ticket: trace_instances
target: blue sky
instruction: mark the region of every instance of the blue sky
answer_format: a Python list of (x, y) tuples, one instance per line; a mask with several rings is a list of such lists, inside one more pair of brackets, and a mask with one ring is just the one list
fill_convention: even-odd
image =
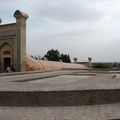
[(120, 61), (119, 51), (120, 49), (120, 0), (37, 0), (33, 1), (27, 0), (0, 0), (0, 16), (3, 20), (3, 24), (6, 23), (11, 23), (16, 21), (13, 17), (13, 13), (18, 9), (24, 11), (29, 14), (29, 18), (27, 22), (27, 50), (28, 54), (39, 55), (43, 56), (46, 52), (48, 50), (52, 48), (57, 49), (62, 52), (60, 53), (65, 53), (70, 54), (71, 58), (76, 57), (81, 61), (86, 61), (89, 56), (93, 57), (93, 61)]

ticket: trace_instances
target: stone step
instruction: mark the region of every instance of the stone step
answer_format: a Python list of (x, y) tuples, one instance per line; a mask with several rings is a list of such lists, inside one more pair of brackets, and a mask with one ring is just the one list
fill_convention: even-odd
[(75, 106), (92, 105), (107, 104), (120, 103), (120, 89), (112, 89), (106, 90), (103, 89), (99, 90), (88, 90), (70, 91), (23, 91), (17, 92), (19, 91), (0, 91), (0, 106), (34, 106), (32, 107), (39, 106)]

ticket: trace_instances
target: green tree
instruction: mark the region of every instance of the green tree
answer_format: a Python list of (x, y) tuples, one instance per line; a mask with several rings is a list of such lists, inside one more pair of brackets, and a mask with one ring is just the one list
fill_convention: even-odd
[(104, 63), (100, 62), (102, 63), (92, 63), (92, 67), (95, 68), (112, 68), (113, 64), (111, 63)]
[(60, 59), (60, 52), (56, 49), (57, 50), (52, 49), (50, 50), (48, 50), (48, 51), (44, 57), (46, 57), (48, 60), (53, 61), (59, 61)]
[(61, 60), (64, 62), (71, 63), (70, 56), (66, 54), (61, 54), (60, 59)]
[(42, 59), (40, 55), (33, 55), (35, 56), (31, 55), (32, 58), (40, 60)]

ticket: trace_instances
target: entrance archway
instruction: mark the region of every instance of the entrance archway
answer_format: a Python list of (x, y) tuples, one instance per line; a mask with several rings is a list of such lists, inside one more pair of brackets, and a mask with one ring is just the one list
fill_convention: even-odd
[(10, 67), (12, 65), (13, 61), (13, 53), (12, 46), (8, 43), (4, 43), (4, 44), (0, 46), (0, 63), (1, 67), (0, 70), (1, 72), (5, 72), (6, 68), (9, 66)]
[(3, 62), (4, 66), (4, 70), (9, 66), (10, 68), (11, 64), (11, 58), (9, 57), (4, 57)]

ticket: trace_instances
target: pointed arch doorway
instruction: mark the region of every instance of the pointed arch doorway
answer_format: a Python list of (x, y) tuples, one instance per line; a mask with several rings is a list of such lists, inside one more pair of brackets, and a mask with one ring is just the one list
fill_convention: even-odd
[(0, 70), (1, 72), (5, 72), (6, 68), (9, 66), (9, 67), (12, 65), (13, 61), (13, 52), (12, 47), (9, 43), (5, 43), (1, 45), (0, 48), (0, 59), (1, 57), (0, 62), (1, 65)]

